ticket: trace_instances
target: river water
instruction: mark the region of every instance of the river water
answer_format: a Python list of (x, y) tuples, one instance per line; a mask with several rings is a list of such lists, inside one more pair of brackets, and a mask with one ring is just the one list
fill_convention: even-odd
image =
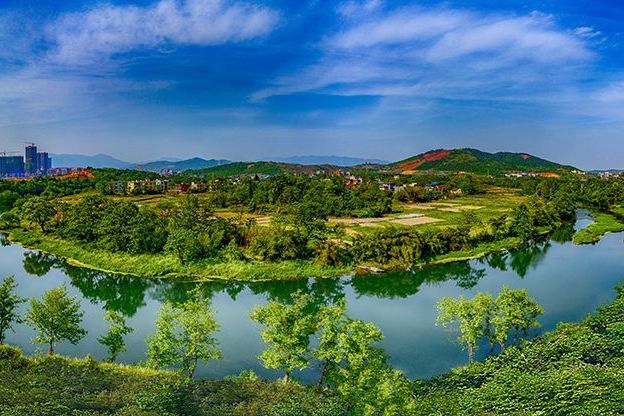
[[(252, 369), (262, 376), (271, 378), (279, 376), (275, 372), (263, 369), (257, 358), (264, 347), (259, 334), (261, 328), (248, 317), (255, 305), (266, 303), (268, 299), (287, 300), (294, 291), (301, 290), (312, 293), (318, 302), (327, 302), (345, 295), (350, 316), (375, 323), (383, 331), (385, 338), (381, 345), (389, 355), (391, 364), (413, 378), (423, 378), (441, 374), (456, 366), (466, 364), (467, 354), (454, 341), (456, 334), (435, 325), (436, 304), (441, 297), (465, 295), (469, 297), (480, 291), (496, 295), (504, 285), (514, 288), (525, 288), (543, 307), (546, 313), (539, 318), (543, 326), (532, 334), (553, 329), (558, 322), (579, 321), (598, 306), (614, 298), (613, 287), (624, 280), (624, 250), (622, 233), (607, 235), (597, 245), (576, 246), (570, 240), (574, 230), (587, 225), (591, 220), (582, 212), (575, 226), (563, 228), (550, 239), (533, 246), (489, 256), (482, 259), (432, 267), (412, 272), (394, 273), (376, 276), (284, 282), (241, 283), (233, 282), (201, 282), (203, 292), (211, 297), (221, 327), (218, 336), (223, 359), (199, 366), (198, 375), (217, 378), (238, 373), (244, 369)], [(106, 310), (116, 310), (127, 316), (129, 325), (136, 330), (127, 337), (128, 351), (120, 355), (119, 362), (134, 363), (145, 360), (146, 338), (154, 329), (154, 321), (163, 300), (183, 301), (197, 284), (148, 280), (99, 272), (70, 266), (54, 257), (12, 245), (0, 246), (0, 277), (14, 274), (18, 287), (18, 294), (24, 298), (39, 297), (47, 290), (66, 283), (71, 294), (80, 298), (88, 334), (77, 346), (62, 342), (56, 350), (61, 354), (80, 357), (89, 354), (99, 359), (106, 358), (106, 349), (96, 341), (106, 330), (107, 325), (103, 318)], [(20, 323), (8, 337), (9, 343), (19, 346), (29, 353), (45, 351), (45, 346), (31, 344), (34, 330)], [(313, 377), (318, 370), (312, 369), (297, 375), (306, 381)], [(477, 353), (477, 358), (483, 358), (485, 347)]]

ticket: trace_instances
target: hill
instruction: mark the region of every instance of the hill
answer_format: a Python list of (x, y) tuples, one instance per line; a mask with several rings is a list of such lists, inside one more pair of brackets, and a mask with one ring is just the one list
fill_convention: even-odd
[(265, 175), (294, 174), (313, 174), (319, 172), (330, 172), (341, 168), (333, 165), (309, 165), (278, 162), (272, 162), (260, 161), (258, 162), (235, 162), (223, 165), (191, 171), (189, 173), (201, 175), (211, 175), (224, 177), (240, 175)]
[(264, 161), (280, 162), (303, 165), (327, 165), (349, 167), (360, 165), (367, 165), (371, 164), (378, 165), (386, 165), (390, 162), (377, 159), (370, 159), (341, 156), (333, 156), (335, 155), (327, 156), (305, 155), (303, 156), (275, 157), (271, 158), (265, 158)]
[(111, 156), (104, 154), (89, 155), (73, 154), (51, 154), (52, 162), (53, 167), (82, 167), (105, 168), (128, 169), (135, 166), (131, 163), (117, 159)]
[(460, 171), (478, 173), (498, 174), (515, 171), (532, 172), (557, 172), (574, 170), (574, 167), (559, 164), (525, 153), (514, 153), (508, 152), (490, 153), (470, 148), (465, 149), (439, 149), (424, 153), (389, 165), (391, 169), (405, 173), (416, 171), (448, 171), (455, 172)]
[(163, 160), (146, 163), (141, 166), (142, 169), (148, 171), (159, 171), (165, 169), (170, 169), (176, 171), (180, 171), (202, 169), (226, 164), (231, 162), (227, 160), (223, 160), (211, 159), (207, 160), (199, 157), (189, 159), (173, 161), (171, 160)]

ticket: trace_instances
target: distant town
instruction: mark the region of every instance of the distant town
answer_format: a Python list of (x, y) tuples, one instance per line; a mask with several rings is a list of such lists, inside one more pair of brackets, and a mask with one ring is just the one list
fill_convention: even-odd
[(24, 156), (12, 156), (18, 152), (0, 152), (0, 177), (28, 177), (44, 175), (52, 173), (52, 161), (47, 152), (39, 152), (37, 146), (33, 143), (27, 143), (24, 152)]

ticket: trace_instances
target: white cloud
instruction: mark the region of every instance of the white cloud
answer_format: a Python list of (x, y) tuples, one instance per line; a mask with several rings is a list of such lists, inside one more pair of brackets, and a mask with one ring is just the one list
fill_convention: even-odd
[(47, 28), (47, 36), (56, 47), (52, 55), (56, 61), (66, 63), (80, 63), (142, 48), (152, 48), (170, 44), (195, 45), (212, 45), (244, 41), (268, 34), (275, 26), (279, 19), (278, 13), (270, 8), (255, 5), (251, 3), (221, 0), (161, 0), (148, 7), (103, 5), (84, 12), (66, 14)]
[(386, 11), (376, 8), (364, 15), (349, 15), (344, 18), (344, 30), (329, 36), (319, 45), (320, 59), (299, 71), (278, 77), (272, 85), (254, 94), (253, 99), (304, 92), (312, 92), (342, 95), (413, 96), (421, 97), (487, 99), (493, 97), (508, 97), (523, 86), (535, 87), (541, 83), (550, 89), (576, 75), (579, 68), (591, 62), (594, 56), (583, 35), (557, 26), (552, 17), (535, 12), (523, 16), (487, 14), (448, 8), (416, 8), (412, 7)]
[(578, 36), (582, 38), (586, 38), (589, 39), (597, 37), (601, 35), (602, 34), (600, 31), (596, 31), (593, 27), (582, 26), (574, 29), (574, 33)]
[(599, 91), (595, 94), (595, 98), (600, 102), (608, 104), (624, 104), (624, 82), (616, 82)]

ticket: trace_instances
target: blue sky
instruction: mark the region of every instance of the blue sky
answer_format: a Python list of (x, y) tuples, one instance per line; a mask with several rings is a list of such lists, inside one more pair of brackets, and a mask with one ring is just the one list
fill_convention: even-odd
[(0, 8), (0, 150), (17, 150), (30, 139), (52, 153), (106, 153), (132, 162), (154, 158), (199, 156), (243, 160), (303, 154), (340, 155), (395, 160), (434, 148), (475, 147), (489, 151), (523, 151), (586, 168), (624, 168), (624, 5), (621, 0), (429, 1), (359, 1), (147, 0), (95, 2), (72, 0), (2, 0)]

